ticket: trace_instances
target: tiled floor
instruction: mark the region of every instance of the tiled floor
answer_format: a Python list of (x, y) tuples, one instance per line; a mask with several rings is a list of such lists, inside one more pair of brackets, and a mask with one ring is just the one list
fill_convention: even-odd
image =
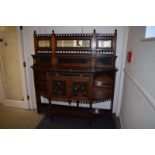
[(38, 114), (36, 110), (29, 110), (21, 109), (6, 107), (2, 104), (0, 102), (0, 129), (32, 129), (36, 128), (36, 126), (40, 123), (43, 118), (43, 115), (39, 114)]

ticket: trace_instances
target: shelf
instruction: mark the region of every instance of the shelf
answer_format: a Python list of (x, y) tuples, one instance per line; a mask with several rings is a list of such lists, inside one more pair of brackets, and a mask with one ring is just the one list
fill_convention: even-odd
[(117, 68), (107, 67), (96, 67), (96, 70), (92, 69), (92, 67), (89, 67), (89, 69), (82, 69), (84, 70), (80, 69), (81, 70), (77, 69), (64, 69), (54, 68), (50, 66), (51, 67), (45, 67), (47, 68), (43, 67), (39, 67), (34, 65), (35, 66), (31, 66), (31, 68), (42, 71), (47, 72), (68, 72), (83, 73), (93, 73), (98, 72), (113, 71), (117, 71), (118, 69)]
[(94, 86), (97, 87), (102, 87), (107, 86), (105, 87), (109, 86), (113, 86), (113, 79), (108, 76), (105, 74), (95, 77), (94, 82)]
[(98, 100), (106, 99), (110, 98), (109, 99), (113, 97), (113, 87), (105, 87), (103, 88), (93, 88), (93, 99), (95, 100), (99, 99)]
[[(68, 52), (64, 53), (66, 52), (62, 53), (56, 53), (58, 52), (54, 53), (59, 57), (75, 57), (73, 56), (78, 57), (76, 56), (81, 57), (90, 57), (88, 58), (94, 57), (98, 58), (98, 57), (102, 58), (103, 57), (113, 58), (117, 58), (117, 56), (113, 54), (103, 54), (105, 55), (101, 54), (96, 54), (92, 56), (92, 53), (90, 53), (91, 52), (93, 51), (88, 51), (90, 52), (88, 53), (75, 53), (77, 54), (73, 53), (66, 53)], [(52, 55), (52, 51), (45, 51), (45, 53), (38, 53), (32, 55), (32, 57), (36, 58), (34, 57), (36, 57), (51, 56), (52, 56)], [(51, 53), (46, 53), (47, 52), (51, 52)], [(42, 52), (44, 52), (43, 50)]]

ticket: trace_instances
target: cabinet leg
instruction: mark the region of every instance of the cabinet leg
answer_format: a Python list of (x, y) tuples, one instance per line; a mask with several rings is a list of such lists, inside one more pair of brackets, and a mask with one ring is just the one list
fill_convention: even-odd
[(79, 108), (79, 101), (77, 101), (77, 108)]
[(93, 127), (92, 126), (92, 119), (93, 115), (92, 108), (92, 103), (90, 101), (89, 114), (89, 128)]
[(112, 97), (111, 104), (111, 108), (109, 116), (110, 121), (113, 120), (113, 111), (112, 113), (113, 107), (113, 99)]
[(48, 99), (49, 103), (49, 110), (48, 108), (49, 117), (52, 117), (52, 106), (51, 99)]
[(40, 113), (41, 113), (41, 110), (39, 109), (41, 109), (39, 105), (37, 105), (37, 112)]

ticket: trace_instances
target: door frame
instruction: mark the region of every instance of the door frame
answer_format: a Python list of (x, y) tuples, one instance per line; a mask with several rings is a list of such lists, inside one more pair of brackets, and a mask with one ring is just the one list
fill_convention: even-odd
[[(16, 27), (17, 36), (18, 40), (17, 39), (18, 43), (18, 50), (19, 58), (20, 70), (22, 83), (22, 87), (23, 93), (24, 101), (10, 100), (5, 98), (4, 84), (3, 77), (3, 73), (2, 75), (3, 70), (3, 66), (2, 66), (3, 64), (1, 63), (0, 68), (1, 74), (0, 72), (1, 76), (1, 79), (2, 77), (0, 85), (3, 87), (1, 87), (2, 89), (2, 102), (5, 106), (18, 108), (29, 109), (29, 101), (27, 95), (28, 94), (27, 89), (26, 77), (26, 73), (23, 66), (24, 58), (23, 49), (22, 36), (19, 25), (18, 27)], [(2, 58), (0, 54), (0, 59), (2, 63)]]
[(1, 64), (1, 54), (0, 57), (0, 95), (1, 93), (0, 99), (0, 103), (4, 103), (4, 94), (3, 83), (2, 79), (3, 81), (2, 77), (1, 68), (2, 67)]
[(116, 116), (119, 117), (122, 103), (123, 92), (124, 82), (124, 76), (125, 72), (124, 71), (126, 63), (127, 51), (128, 40), (129, 26), (124, 26), (124, 30), (123, 43), (122, 51), (121, 56), (121, 65), (120, 70), (119, 85), (119, 90), (120, 90), (117, 97), (117, 103), (116, 112)]

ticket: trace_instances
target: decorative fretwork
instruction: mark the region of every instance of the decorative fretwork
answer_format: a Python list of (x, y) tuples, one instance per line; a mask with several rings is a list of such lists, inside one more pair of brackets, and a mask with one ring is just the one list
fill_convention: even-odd
[(37, 54), (51, 54), (53, 52), (51, 51), (37, 51)]
[(63, 54), (63, 55), (65, 54), (68, 55), (66, 54), (70, 55), (68, 54), (76, 55), (74, 54), (79, 55), (92, 54), (92, 52), (90, 51), (56, 51), (56, 54), (60, 55)]
[(94, 98), (93, 103), (99, 103), (104, 102), (111, 101), (111, 98), (106, 98), (108, 99), (103, 98), (105, 99), (95, 99)]
[(96, 51), (96, 55), (113, 55), (114, 53), (114, 51), (110, 50), (112, 51)]
[(45, 38), (46, 37), (51, 38), (52, 34), (37, 34), (35, 35), (39, 38)]
[(85, 34), (87, 33), (83, 34), (84, 33), (80, 34), (56, 34), (57, 37), (82, 37), (80, 36), (85, 37), (91, 37), (93, 35), (91, 34)]

